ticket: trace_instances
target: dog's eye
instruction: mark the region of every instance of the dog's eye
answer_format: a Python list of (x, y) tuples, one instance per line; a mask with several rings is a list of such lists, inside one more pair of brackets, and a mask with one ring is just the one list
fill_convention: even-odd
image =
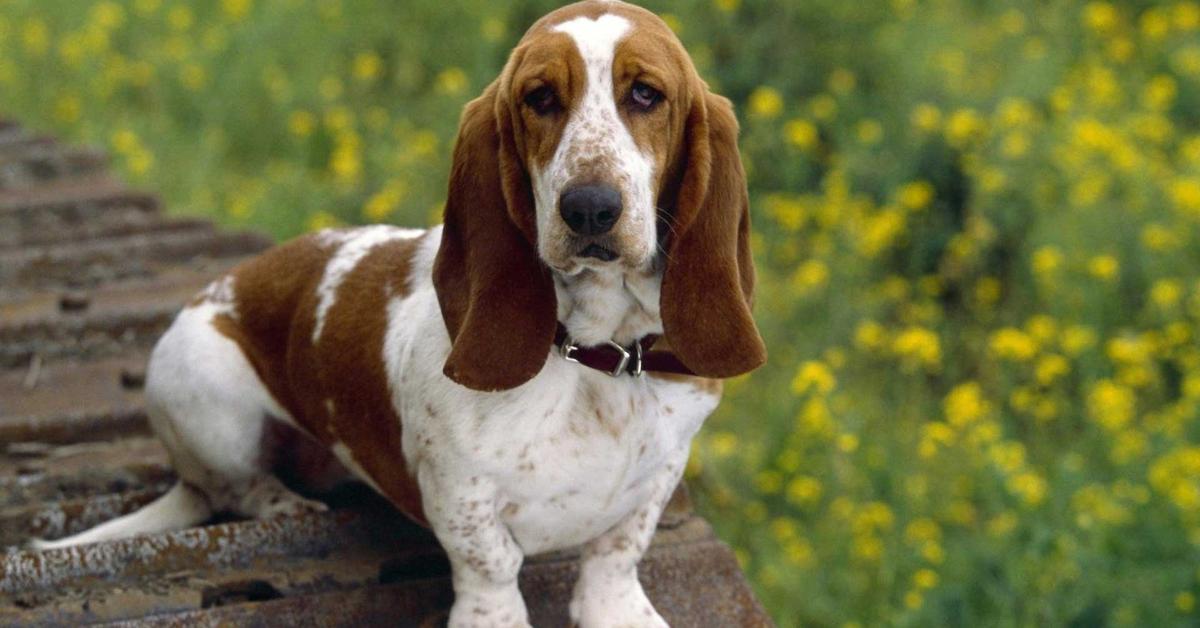
[(552, 87), (544, 85), (533, 90), (526, 95), (524, 99), (525, 104), (531, 108), (540, 115), (545, 115), (550, 113), (559, 107), (559, 102), (556, 94)]
[(663, 94), (656, 89), (642, 82), (634, 82), (630, 94), (630, 99), (635, 106), (645, 111), (649, 111), (663, 99)]

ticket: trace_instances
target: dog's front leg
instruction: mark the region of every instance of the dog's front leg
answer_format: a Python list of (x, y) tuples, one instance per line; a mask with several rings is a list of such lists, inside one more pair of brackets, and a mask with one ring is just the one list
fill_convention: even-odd
[(572, 622), (582, 628), (651, 627), (667, 627), (666, 623), (647, 598), (638, 579), (637, 565), (650, 543), (662, 511), (679, 481), (687, 455), (664, 467), (653, 480), (654, 485), (650, 498), (619, 523), (586, 545), (583, 552), (579, 578), (575, 586), (570, 607)]
[(427, 519), (450, 559), (455, 599), (449, 618), (449, 628), (504, 628), (529, 626), (526, 608), (518, 588), (517, 577), (523, 558), (523, 553), (497, 514), (497, 490), (489, 478), (454, 472), (445, 472), (423, 464), (418, 473)]

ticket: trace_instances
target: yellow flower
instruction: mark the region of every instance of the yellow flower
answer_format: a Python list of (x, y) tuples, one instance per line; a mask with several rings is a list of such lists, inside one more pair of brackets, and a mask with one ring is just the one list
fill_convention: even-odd
[(1182, 31), (1191, 31), (1200, 28), (1200, 4), (1193, 1), (1183, 1), (1177, 3), (1173, 6), (1172, 17), (1175, 29)]
[(740, 7), (741, 1), (739, 0), (714, 0), (714, 4), (721, 12), (730, 13), (735, 12)]
[(902, 206), (911, 210), (918, 210), (927, 207), (934, 197), (934, 188), (929, 182), (921, 180), (907, 183), (900, 188), (897, 194), (897, 202)]
[(1105, 33), (1115, 29), (1118, 24), (1119, 18), (1116, 8), (1108, 2), (1095, 1), (1089, 3), (1084, 7), (1082, 16), (1084, 24), (1089, 28), (1099, 33)]
[(906, 607), (911, 610), (915, 610), (920, 608), (923, 606), (924, 600), (922, 594), (917, 591), (908, 591), (904, 596), (903, 600)]
[(772, 495), (778, 493), (782, 487), (783, 479), (782, 475), (778, 472), (773, 470), (764, 470), (755, 474), (754, 479), (755, 486), (758, 492), (764, 495)]
[(1019, 35), (1024, 32), (1026, 25), (1026, 19), (1024, 14), (1018, 9), (1009, 9), (1002, 14), (999, 21), (1001, 30), (1006, 34), (1012, 36)]
[(1089, 416), (1107, 430), (1115, 432), (1126, 426), (1134, 418), (1136, 400), (1133, 390), (1109, 380), (1105, 379), (1093, 384), (1088, 392), (1087, 405)]
[(1119, 271), (1119, 263), (1116, 258), (1110, 255), (1100, 255), (1092, 258), (1088, 264), (1088, 271), (1092, 276), (1105, 281), (1111, 281), (1116, 278)]
[(327, 76), (322, 78), (318, 84), (318, 91), (322, 98), (327, 101), (333, 101), (338, 99), (343, 93), (343, 85), (340, 79), (335, 76)]
[(355, 133), (347, 132), (340, 135), (329, 159), (329, 169), (336, 179), (344, 183), (353, 183), (358, 181), (362, 168), (361, 141)]
[(1043, 278), (1055, 272), (1061, 265), (1063, 261), (1063, 255), (1057, 247), (1047, 245), (1038, 248), (1032, 255), (1031, 266), (1035, 274)]
[(748, 106), (750, 115), (754, 117), (769, 119), (776, 117), (780, 114), (783, 108), (783, 100), (781, 94), (774, 88), (767, 86), (760, 86), (750, 94)]
[(467, 75), (461, 68), (455, 67), (450, 67), (439, 73), (436, 79), (436, 89), (440, 92), (444, 94), (454, 95), (463, 93), (469, 85), (469, 81)]
[(922, 568), (913, 574), (913, 583), (916, 588), (921, 589), (930, 589), (936, 587), (939, 582), (939, 577), (937, 573), (930, 569), (926, 568)]
[(153, 14), (161, 7), (162, 0), (135, 0), (134, 5), (134, 10), (141, 15), (146, 16)]
[(252, 7), (252, 0), (221, 0), (221, 6), (224, 13), (230, 18), (234, 20), (241, 20), (248, 14)]
[(1157, 306), (1162, 309), (1168, 309), (1178, 304), (1183, 293), (1183, 288), (1178, 281), (1169, 279), (1160, 279), (1153, 284), (1150, 291), (1151, 301)]
[(819, 94), (810, 99), (809, 104), (809, 110), (814, 118), (821, 121), (830, 121), (836, 116), (838, 109), (837, 101), (830, 94)]
[(1069, 362), (1062, 356), (1055, 354), (1051, 354), (1043, 357), (1039, 360), (1035, 368), (1035, 376), (1039, 384), (1043, 386), (1048, 386), (1052, 384), (1060, 378), (1070, 372)]
[(855, 333), (855, 344), (861, 348), (871, 350), (877, 349), (886, 343), (886, 331), (883, 326), (873, 321), (868, 320), (859, 324)]
[(306, 229), (309, 231), (319, 231), (323, 229), (334, 227), (339, 225), (340, 221), (330, 213), (323, 211), (318, 211), (310, 216), (306, 222)]
[(879, 143), (883, 136), (883, 127), (877, 120), (871, 119), (866, 119), (859, 122), (856, 128), (856, 133), (859, 141), (864, 144), (869, 145), (873, 145)]
[(1194, 77), (1200, 76), (1200, 46), (1187, 46), (1179, 49), (1170, 56), (1171, 65), (1183, 75)]
[(819, 136), (817, 127), (807, 120), (801, 119), (793, 119), (785, 124), (784, 129), (785, 137), (789, 143), (803, 150), (810, 150), (816, 147), (819, 140)]
[(826, 264), (820, 260), (807, 260), (794, 271), (790, 279), (790, 284), (798, 295), (806, 295), (813, 291), (826, 285), (829, 278), (829, 270)]
[(1192, 593), (1184, 591), (1177, 594), (1174, 599), (1175, 608), (1182, 613), (1190, 613), (1195, 609), (1196, 603), (1195, 597)]
[(353, 68), (352, 72), (356, 79), (362, 82), (369, 82), (375, 80), (380, 75), (382, 67), (382, 60), (378, 55), (373, 52), (361, 52), (355, 56), (353, 63)]
[(829, 394), (836, 385), (836, 378), (830, 370), (822, 361), (807, 361), (801, 366), (792, 382), (792, 391), (798, 395), (802, 395), (813, 389), (821, 394)]
[(983, 134), (985, 130), (984, 122), (977, 112), (967, 108), (960, 108), (952, 113), (947, 121), (945, 129), (946, 138), (950, 145), (956, 148), (963, 148)]
[(935, 106), (928, 103), (923, 103), (916, 106), (911, 113), (910, 120), (913, 127), (920, 131), (927, 133), (931, 133), (935, 132), (939, 129), (941, 122), (941, 111)]
[(847, 454), (852, 453), (858, 449), (859, 445), (859, 440), (858, 436), (854, 434), (845, 433), (839, 435), (837, 439), (837, 446), (840, 451)]
[(1152, 251), (1159, 252), (1163, 252), (1177, 248), (1180, 244), (1180, 238), (1177, 233), (1158, 223), (1151, 223), (1144, 228), (1141, 234), (1141, 241), (1144, 247)]
[(1179, 178), (1171, 184), (1169, 192), (1171, 200), (1178, 209), (1200, 217), (1200, 177)]
[(943, 409), (947, 419), (950, 424), (960, 428), (981, 418), (990, 412), (990, 405), (984, 397), (979, 383), (971, 381), (958, 385), (947, 394), (943, 402)]
[(49, 46), (50, 40), (50, 36), (49, 29), (44, 21), (34, 18), (26, 21), (22, 31), (22, 42), (27, 52), (33, 56), (41, 56), (45, 54)]
[(316, 125), (316, 117), (311, 113), (307, 111), (295, 111), (290, 114), (288, 123), (289, 131), (294, 135), (301, 138), (308, 137), (312, 132)]
[(820, 481), (810, 476), (797, 476), (788, 482), (786, 489), (786, 497), (789, 502), (797, 506), (804, 506), (812, 504), (819, 500), (823, 491), (822, 485)]
[[(480, 27), (481, 33), (486, 41), (494, 43), (502, 40), (506, 33), (507, 29), (504, 21), (496, 17), (488, 17), (483, 20)], [(664, 14), (660, 17), (678, 34), (680, 31), (681, 25), (677, 17), (672, 14)]]
[(1095, 345), (1097, 339), (1094, 331), (1088, 327), (1080, 325), (1072, 325), (1064, 329), (1061, 341), (1061, 345), (1064, 351), (1069, 355), (1076, 356)]
[(1026, 505), (1035, 506), (1043, 502), (1047, 492), (1047, 483), (1040, 475), (1032, 471), (1025, 471), (1010, 479), (1008, 485), (1010, 492), (1019, 497)]
[(941, 539), (941, 531), (940, 527), (934, 520), (927, 518), (920, 518), (914, 520), (907, 525), (905, 529), (905, 537), (908, 542), (913, 544), (917, 544), (930, 541), (937, 541)]
[(905, 329), (897, 335), (892, 344), (892, 349), (902, 360), (907, 368), (923, 367), (929, 370), (935, 370), (940, 364), (942, 356), (939, 337), (932, 331), (923, 327), (913, 326)]
[(855, 74), (849, 70), (842, 68), (836, 68), (831, 73), (828, 80), (829, 87), (832, 92), (839, 94), (844, 94), (850, 92), (856, 87), (857, 81)]
[(1195, 513), (1200, 506), (1200, 446), (1184, 446), (1175, 449), (1161, 456), (1151, 464), (1148, 475), (1149, 482), (1154, 489), (1167, 497), (1183, 512)]
[(1035, 339), (1018, 328), (1012, 327), (1006, 327), (993, 333), (990, 340), (990, 349), (993, 354), (1002, 359), (1020, 362), (1027, 361), (1033, 358), (1038, 350), (1038, 344)]
[(1169, 32), (1171, 28), (1171, 21), (1164, 11), (1156, 8), (1152, 8), (1143, 12), (1139, 20), (1139, 27), (1144, 37), (1149, 40), (1159, 40), (1164, 38)]
[(1167, 110), (1175, 100), (1177, 92), (1176, 80), (1166, 75), (1157, 75), (1147, 84), (1142, 93), (1142, 102), (1147, 108), (1157, 111)]
[(886, 208), (867, 218), (859, 243), (859, 250), (868, 257), (874, 257), (891, 247), (904, 232), (906, 227), (905, 215), (897, 209), (891, 208)]
[(383, 189), (371, 197), (364, 206), (363, 213), (366, 218), (372, 222), (382, 222), (391, 216), (399, 206), (407, 192), (407, 186), (401, 181), (391, 181)]
[(82, 103), (79, 97), (72, 94), (68, 94), (60, 97), (55, 103), (54, 112), (55, 119), (64, 124), (70, 124), (78, 121), (82, 112)]
[(181, 5), (177, 5), (170, 10), (167, 15), (167, 20), (168, 24), (173, 30), (181, 32), (186, 31), (191, 28), (194, 22), (194, 16), (192, 12), (188, 7)]
[(728, 431), (720, 431), (713, 434), (709, 439), (709, 444), (713, 455), (719, 458), (726, 458), (733, 454), (736, 450), (738, 446), (738, 439), (736, 435)]
[(941, 543), (931, 541), (922, 545), (920, 552), (923, 559), (932, 564), (941, 564), (944, 560), (945, 553)]

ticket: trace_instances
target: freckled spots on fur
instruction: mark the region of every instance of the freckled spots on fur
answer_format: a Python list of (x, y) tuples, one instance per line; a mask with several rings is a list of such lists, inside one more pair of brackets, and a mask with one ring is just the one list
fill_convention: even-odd
[(674, 414), (674, 410), (672, 406), (667, 405), (663, 407), (664, 412), (667, 414)]
[(425, 403), (425, 409), (428, 415), (432, 418), (438, 418), (438, 413), (434, 407), (431, 403)]

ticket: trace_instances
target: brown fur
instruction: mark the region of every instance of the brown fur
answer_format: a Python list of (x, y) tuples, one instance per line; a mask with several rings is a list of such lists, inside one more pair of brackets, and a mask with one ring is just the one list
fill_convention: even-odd
[[(551, 31), (554, 26), (577, 17), (615, 13), (630, 20), (634, 29), (618, 46), (614, 63), (614, 97), (621, 103), (635, 78), (660, 89), (667, 99), (654, 112), (622, 115), (639, 146), (655, 155), (660, 205), (668, 210), (667, 262), (661, 298), (665, 332), (683, 362), (701, 376), (728, 377), (754, 370), (767, 356), (750, 312), (755, 275), (749, 249), (749, 211), (746, 187), (737, 145), (738, 126), (729, 101), (709, 93), (679, 41), (661, 20), (648, 11), (620, 2), (576, 3), (547, 15), (532, 26), (512, 54), (501, 76), (467, 107), (462, 118), (449, 187), (443, 240), (434, 271), (434, 282), (453, 347), (443, 372), (453, 380), (477, 390), (509, 389), (530, 380), (541, 369), (554, 335), (556, 300), (549, 272), (536, 255), (537, 238), (528, 163), (545, 164), (552, 157), (572, 103), (582, 92), (582, 61), (567, 35)], [(525, 95), (542, 84), (554, 86), (566, 111), (556, 116), (536, 116), (521, 104)]]
[(402, 454), (400, 421), (391, 397), (383, 354), (388, 300), (406, 294), (411, 261), (419, 240), (394, 240), (375, 246), (343, 280), (316, 346), (312, 341), (317, 298), (315, 289), (335, 248), (322, 247), (315, 236), (307, 236), (278, 247), (233, 270), (237, 316), (219, 315), (212, 323), (218, 331), (237, 342), (276, 401), (285, 408), (305, 432), (328, 447), (340, 441), (352, 451), (356, 462), (372, 477), (386, 496), (408, 515), (424, 522), (419, 491), (415, 479), (407, 472)]

